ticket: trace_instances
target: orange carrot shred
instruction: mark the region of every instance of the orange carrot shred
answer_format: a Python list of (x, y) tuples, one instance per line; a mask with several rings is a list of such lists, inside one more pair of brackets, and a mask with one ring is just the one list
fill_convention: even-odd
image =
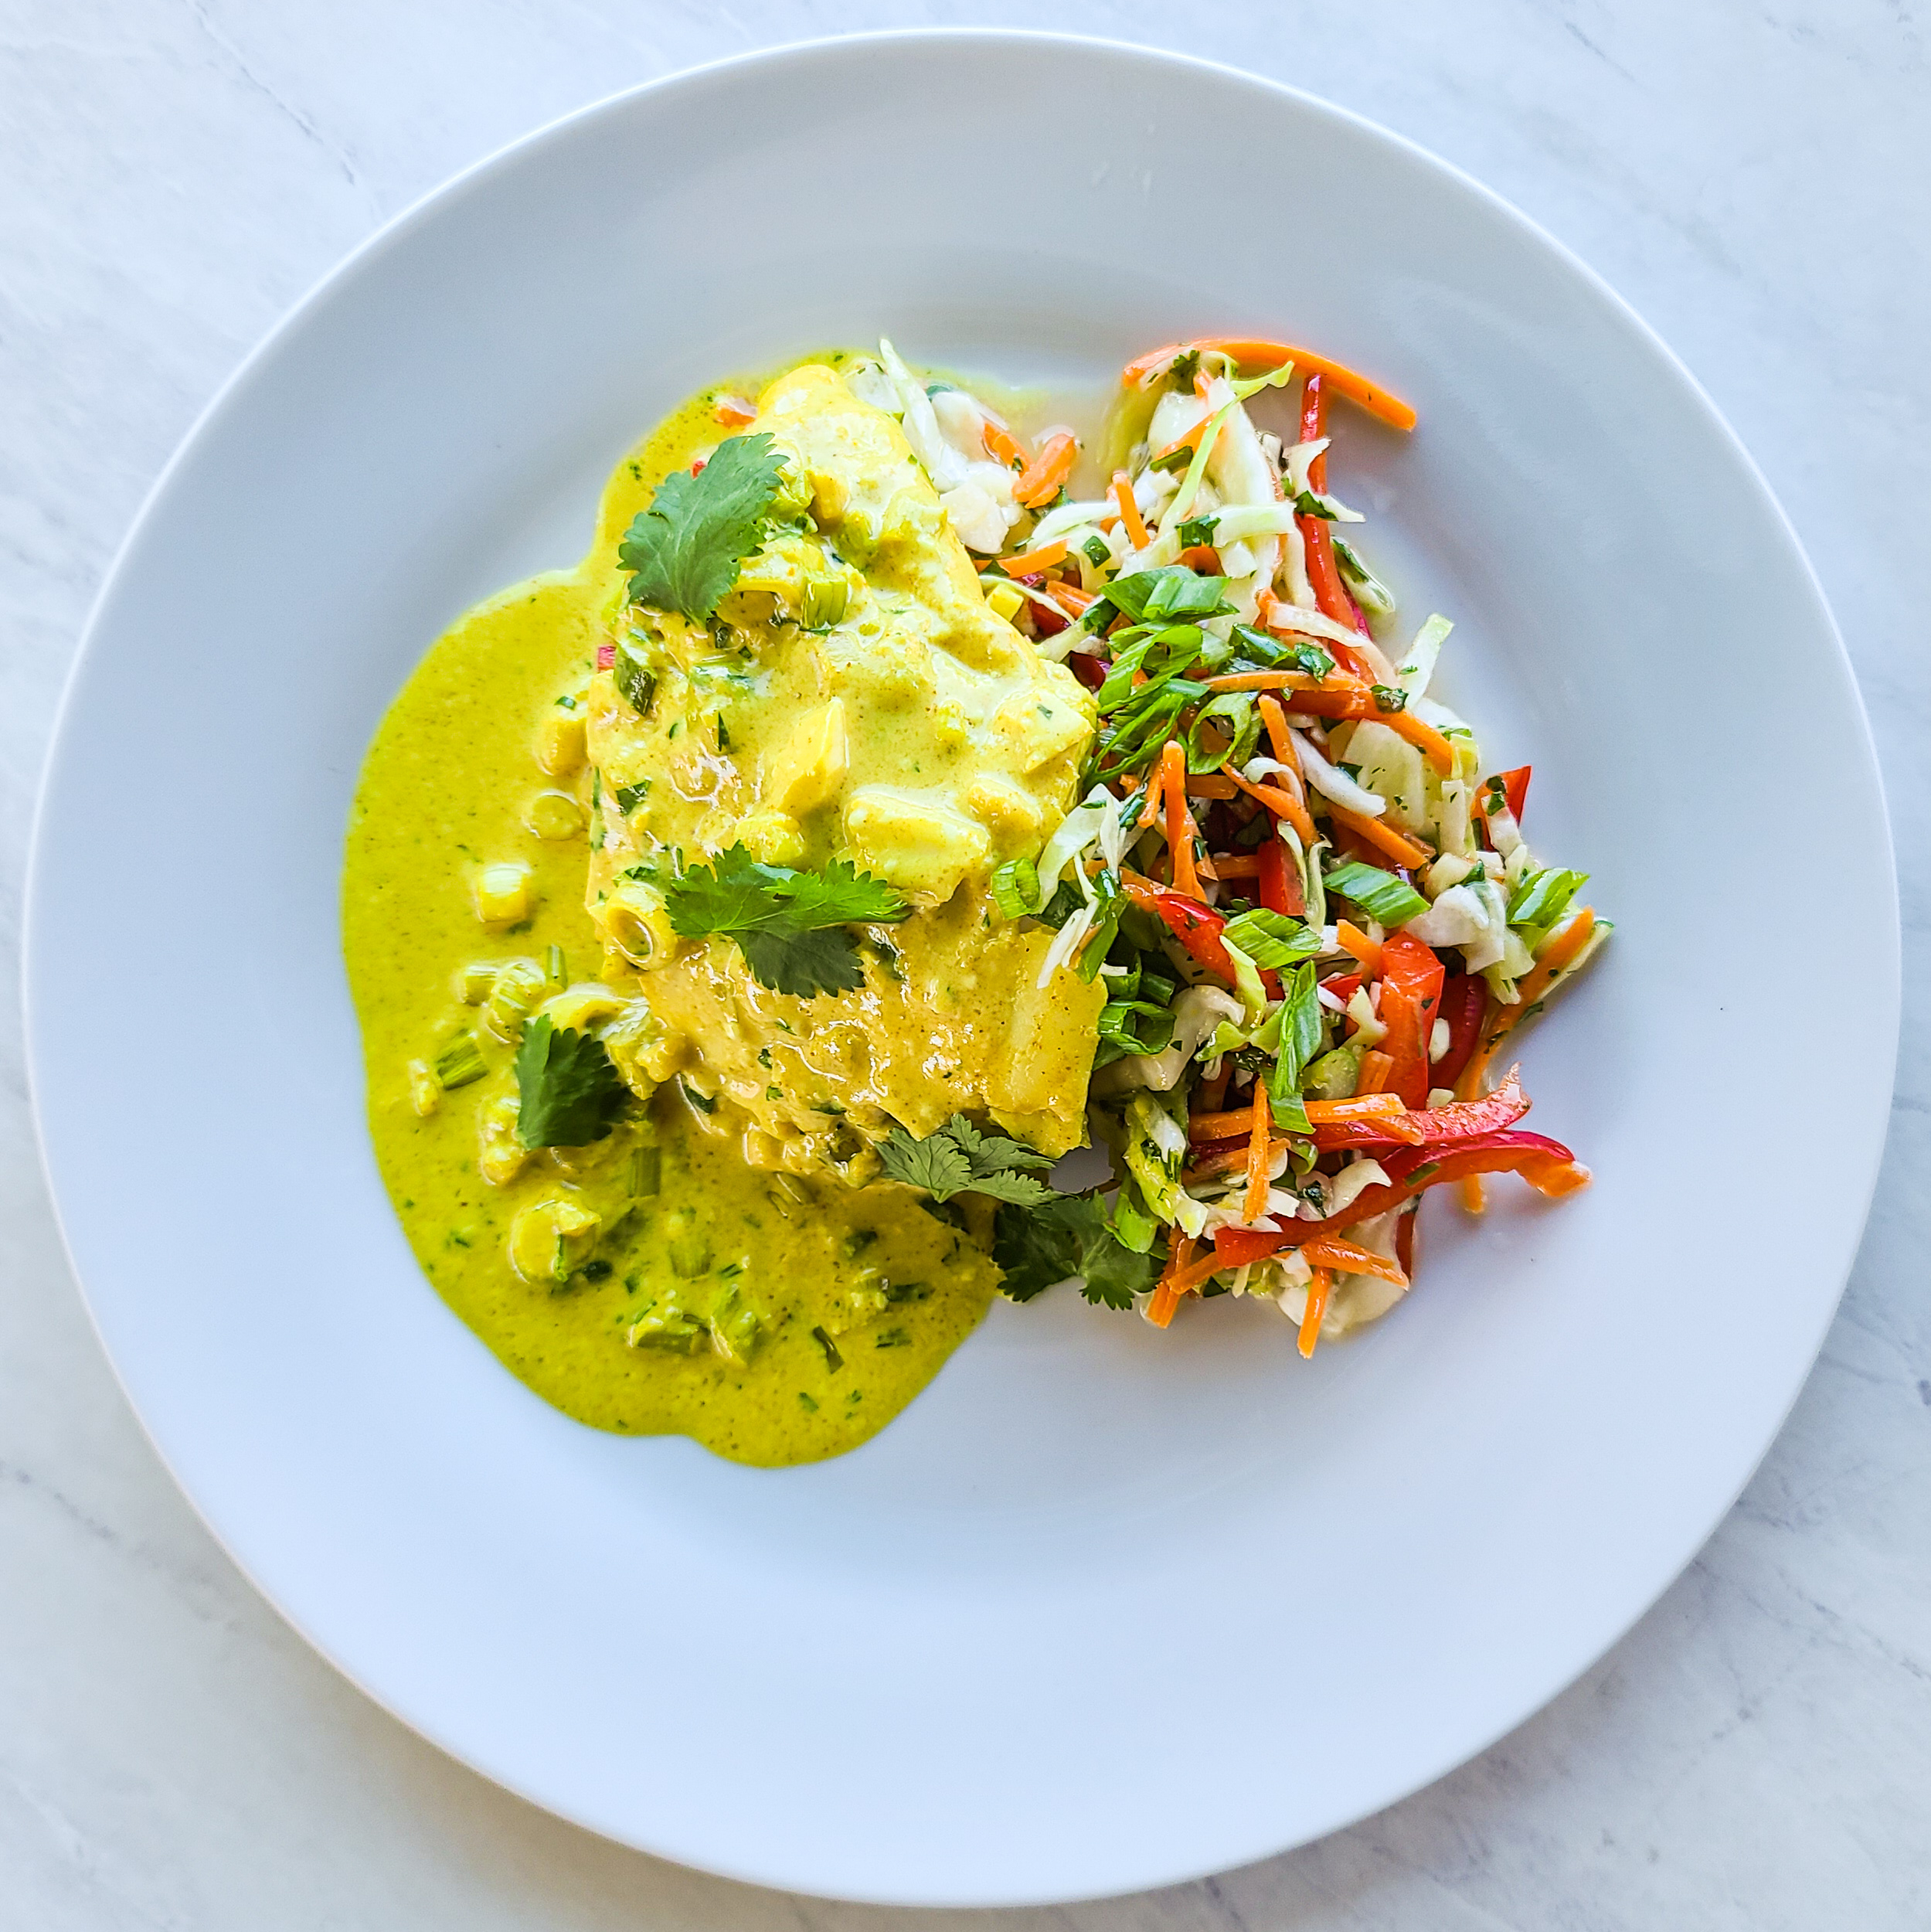
[(1251, 1134), (1247, 1157), (1247, 1186), (1243, 1217), (1249, 1224), (1259, 1220), (1266, 1209), (1269, 1189), (1271, 1128), (1271, 1114), (1265, 1080), (1257, 1077), (1253, 1083)]
[(1178, 739), (1169, 739), (1162, 751), (1163, 787), (1165, 801), (1165, 832), (1172, 869), (1174, 888), (1188, 897), (1201, 897), (1194, 854), (1194, 824), (1186, 804), (1185, 751)]
[(1301, 349), (1274, 342), (1248, 338), (1212, 338), (1165, 345), (1130, 362), (1123, 372), (1124, 386), (1143, 388), (1161, 374), (1184, 349), (1215, 351), (1230, 356), (1237, 365), (1265, 371), (1291, 362), (1301, 373), (1319, 373), (1333, 389), (1345, 396), (1392, 427), (1412, 430), (1417, 420), (1415, 410), (1405, 402), (1352, 370)]
[(1370, 978), (1379, 975), (1381, 962), (1381, 946), (1350, 922), (1342, 919), (1336, 923), (1336, 942), (1363, 967), (1365, 971)]
[(1194, 1246), (1192, 1238), (1175, 1229), (1167, 1264), (1145, 1311), (1148, 1321), (1162, 1329), (1170, 1325), (1181, 1294), (1188, 1291), (1178, 1285), (1179, 1278), (1186, 1273)]
[(1304, 1359), (1312, 1359), (1331, 1292), (1332, 1276), (1326, 1267), (1313, 1267), (1306, 1304), (1298, 1333), (1297, 1346)]
[(1394, 1070), (1394, 1062), (1392, 1056), (1377, 1049), (1372, 1049), (1364, 1054), (1358, 1076), (1356, 1090), (1357, 1096), (1379, 1093), (1383, 1090)]
[(1047, 543), (1036, 549), (997, 560), (1008, 577), (1018, 577), (1045, 571), (1063, 560), (1068, 553), (1068, 543), (1062, 539)]
[(1023, 469), (1031, 460), (1023, 443), (1004, 426), (988, 417), (982, 432), (982, 441), (988, 454), (1011, 468)]
[(1124, 471), (1117, 472), (1111, 484), (1110, 493), (1118, 511), (1120, 520), (1134, 549), (1147, 548), (1151, 537), (1135, 500), (1130, 481)]
[(1049, 437), (1038, 454), (1015, 481), (1012, 490), (1015, 501), (1028, 508), (1039, 508), (1056, 494), (1071, 473), (1077, 451), (1076, 440), (1069, 433), (1062, 431)]
[(1401, 864), (1411, 868), (1427, 863), (1434, 855), (1430, 850), (1382, 822), (1379, 818), (1363, 815), (1330, 800), (1326, 801), (1326, 808), (1331, 817)]
[(1329, 1267), (1344, 1272), (1370, 1274), (1406, 1288), (1409, 1279), (1397, 1262), (1337, 1235), (1311, 1240), (1303, 1245), (1301, 1253), (1311, 1264)]

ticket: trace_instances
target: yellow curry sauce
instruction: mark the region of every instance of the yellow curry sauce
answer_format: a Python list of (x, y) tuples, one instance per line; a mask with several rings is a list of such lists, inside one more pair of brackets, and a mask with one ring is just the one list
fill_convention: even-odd
[[(895, 484), (902, 531), (852, 577), (847, 663), (822, 639), (816, 682), (783, 656), (754, 673), (737, 716), (755, 759), (720, 761), (713, 735), (696, 784), (678, 781), (678, 752), (613, 713), (607, 641), (622, 600), (617, 545), (662, 477), (719, 440), (711, 389), (694, 399), (620, 466), (605, 491), (590, 554), (575, 571), (543, 575), (484, 601), (435, 643), (386, 716), (368, 755), (353, 808), (344, 883), (345, 950), (363, 1031), (372, 1131), (380, 1168), (416, 1257), (444, 1298), (515, 1375), (583, 1423), (631, 1434), (684, 1433), (731, 1460), (775, 1467), (833, 1456), (869, 1438), (909, 1403), (982, 1317), (999, 1277), (981, 1243), (893, 1184), (857, 1186), (876, 1166), (812, 1132), (814, 1094), (779, 1103), (780, 1085), (833, 1090), (856, 1069), (869, 1125), (883, 1103), (921, 1133), (959, 1105), (992, 1113), (1054, 1153), (1076, 1140), (1099, 988), (1048, 1012), (1028, 998), (1041, 942), (980, 916), (984, 872), (1014, 852), (1035, 853), (1067, 808), (1090, 713), (1073, 680), (983, 610), (955, 539), (936, 563), (922, 493)], [(805, 1002), (760, 993), (711, 940), (675, 975), (614, 938), (607, 902), (629, 829), (599, 766), (614, 761), (667, 786), (635, 820), (684, 797), (679, 833), (712, 849), (746, 832), (777, 863), (826, 849), (828, 811), (869, 864), (895, 870), (920, 910), (870, 962), (859, 993)], [(525, 1151), (516, 1140), (515, 1041), (536, 1012), (577, 1027), (617, 1017), (611, 1055), (645, 1103), (606, 1138), (583, 1148)], [(930, 756), (901, 707), (897, 736), (862, 726), (909, 677), (910, 707), (943, 741), (938, 764), (977, 801), (967, 811), (900, 783), (889, 760)], [(881, 604), (923, 622), (932, 650), (865, 664)], [(703, 665), (685, 651), (678, 702), (658, 722), (715, 715)], [(848, 493), (866, 499), (855, 464), (897, 461), (904, 446), (872, 425), (843, 457)], [(775, 544), (746, 573), (782, 597), (797, 560)], [(831, 717), (843, 738), (837, 774), (809, 768)], [(920, 879), (937, 829), (951, 841), (935, 878)], [(836, 419), (850, 399), (835, 381), (814, 391)], [(917, 674), (943, 658), (943, 706)], [(654, 966), (670, 1022), (649, 1012)], [(982, 742), (1005, 736), (1020, 748), (988, 757)]]

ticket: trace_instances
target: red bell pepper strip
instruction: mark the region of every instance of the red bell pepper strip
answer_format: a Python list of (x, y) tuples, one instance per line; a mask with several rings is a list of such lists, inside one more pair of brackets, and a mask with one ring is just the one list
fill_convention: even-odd
[(1299, 917), (1305, 912), (1304, 890), (1298, 866), (1290, 868), (1285, 849), (1279, 838), (1270, 834), (1258, 849), (1257, 889), (1260, 903), (1268, 910), (1287, 916)]
[(1411, 1204), (1402, 1210), (1396, 1223), (1395, 1238), (1397, 1264), (1412, 1282), (1414, 1274), (1414, 1260), (1416, 1223), (1418, 1218), (1417, 1204)]
[[(1454, 1146), (1506, 1131), (1527, 1114), (1532, 1104), (1520, 1087), (1519, 1069), (1513, 1069), (1494, 1093), (1481, 1100), (1451, 1103), (1436, 1108), (1411, 1111), (1406, 1117), (1407, 1125), (1420, 1130), (1423, 1148)], [(1371, 1118), (1318, 1126), (1314, 1131), (1314, 1145), (1324, 1152), (1345, 1148), (1394, 1149), (1413, 1144), (1389, 1133), (1382, 1124)]]
[(1429, 1049), (1434, 1021), (1438, 1016), (1445, 968), (1431, 948), (1410, 934), (1399, 930), (1382, 942), (1380, 1016), (1388, 1031), (1380, 1048), (1395, 1062), (1385, 1090), (1398, 1093), (1411, 1109), (1425, 1107), (1431, 1084)]
[(1526, 765), (1494, 775), (1477, 789), (1475, 807), (1481, 818), (1484, 836), (1487, 836), (1487, 801), (1494, 786), (1498, 784), (1503, 787), (1505, 803), (1511, 816), (1520, 825), (1522, 819), (1532, 767)]
[[(1320, 611), (1331, 621), (1367, 634), (1365, 618), (1343, 585), (1334, 560), (1327, 522), (1324, 519), (1303, 515), (1296, 519), (1302, 537), (1307, 578)], [(1317, 440), (1324, 434), (1324, 388), (1318, 372), (1307, 378), (1303, 388), (1300, 434), (1303, 442)], [(1358, 675), (1369, 675), (1362, 659), (1345, 644), (1333, 643), (1328, 646), (1345, 669)], [(1309, 488), (1317, 493), (1325, 489), (1326, 463), (1324, 451), (1308, 465)]]
[(1161, 918), (1194, 960), (1231, 984), (1235, 978), (1233, 964), (1219, 937), (1227, 921), (1218, 913), (1185, 895), (1157, 887), (1131, 878), (1124, 882), (1128, 893), (1136, 902)]
[(1359, 971), (1346, 975), (1332, 977), (1318, 982), (1322, 989), (1331, 994), (1345, 1005), (1362, 984), (1363, 975)]
[(1453, 1089), (1479, 1042), (1489, 998), (1486, 982), (1477, 975), (1464, 974), (1447, 978), (1442, 994), (1440, 1015), (1450, 1026), (1450, 1040), (1447, 1053), (1432, 1066), (1430, 1078), (1435, 1086)]
[(1549, 1138), (1528, 1132), (1504, 1131), (1450, 1148), (1410, 1147), (1380, 1161), (1389, 1182), (1369, 1186), (1341, 1213), (1321, 1219), (1297, 1220), (1283, 1228), (1224, 1226), (1215, 1234), (1215, 1253), (1226, 1267), (1238, 1267), (1281, 1250), (1336, 1233), (1399, 1205), (1429, 1188), (1481, 1173), (1518, 1172), (1538, 1191), (1553, 1196), (1569, 1193), (1588, 1183), (1588, 1171), (1576, 1162), (1569, 1148)]

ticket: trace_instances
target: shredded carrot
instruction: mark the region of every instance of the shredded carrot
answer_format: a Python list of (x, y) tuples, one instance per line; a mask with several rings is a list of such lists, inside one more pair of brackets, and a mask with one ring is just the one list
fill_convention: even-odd
[(1231, 1074), (1232, 1063), (1229, 1058), (1222, 1056), (1219, 1071), (1210, 1078), (1203, 1078), (1197, 1090), (1198, 1096), (1204, 1107), (1212, 1111), (1218, 1111), (1221, 1106)]
[(1063, 560), (1068, 553), (1068, 543), (1063, 539), (1051, 542), (1034, 550), (997, 560), (1008, 577), (1018, 577), (1044, 572)]
[[(1158, 462), (1177, 454), (1182, 450), (1198, 452), (1202, 436), (1215, 419), (1212, 413), (1209, 412), (1181, 437), (1153, 454), (1152, 461)], [(1216, 441), (1222, 429), (1225, 427), (1223, 423), (1215, 426), (1214, 433)]]
[(1061, 581), (1050, 583), (1043, 587), (1045, 594), (1076, 617), (1081, 614), (1094, 603), (1099, 600), (1098, 594), (1088, 592), (1073, 583)]
[(1430, 850), (1375, 818), (1355, 811), (1328, 799), (1325, 807), (1331, 817), (1385, 854), (1411, 869), (1429, 862), (1434, 855)]
[(1038, 454), (1015, 481), (1012, 490), (1015, 501), (1028, 508), (1039, 508), (1055, 495), (1070, 475), (1077, 451), (1077, 440), (1068, 432), (1061, 432), (1049, 437)]
[(1249, 1133), (1252, 1123), (1251, 1109), (1245, 1106), (1229, 1110), (1195, 1112), (1188, 1117), (1188, 1135), (1192, 1141), (1202, 1141), (1226, 1138)]
[(757, 413), (756, 406), (744, 398), (734, 395), (727, 395), (718, 398), (712, 413), (714, 421), (722, 425), (740, 425), (755, 420)]
[(985, 421), (982, 434), (983, 444), (988, 454), (1011, 468), (1023, 469), (1031, 460), (1023, 443), (1004, 426), (988, 417)]
[(1451, 776), (1456, 770), (1457, 754), (1450, 741), (1435, 727), (1406, 709), (1388, 713), (1375, 709), (1366, 714), (1371, 720), (1381, 723), (1422, 751), (1438, 776)]
[(1186, 803), (1186, 774), (1185, 750), (1178, 739), (1170, 739), (1162, 751), (1163, 787), (1165, 800), (1165, 833), (1171, 864), (1174, 888), (1186, 896), (1196, 899), (1201, 896), (1194, 855), (1194, 822)]
[(1131, 483), (1125, 471), (1117, 472), (1112, 481), (1110, 493), (1118, 511), (1119, 519), (1134, 549), (1147, 548), (1151, 537), (1135, 500)]
[(1379, 944), (1350, 922), (1344, 920), (1336, 922), (1337, 943), (1361, 964), (1368, 977), (1379, 975), (1382, 951)]
[(1147, 777), (1145, 799), (1136, 822), (1139, 829), (1147, 829), (1159, 823), (1164, 808), (1166, 768), (1164, 756), (1154, 764)]
[(1354, 1096), (1331, 1100), (1313, 1100), (1304, 1103), (1311, 1124), (1339, 1124), (1350, 1121), (1372, 1120), (1385, 1125), (1390, 1120), (1406, 1115), (1409, 1111), (1399, 1094), (1377, 1088), (1360, 1090)]
[(1525, 1168), (1522, 1177), (1539, 1193), (1550, 1199), (1559, 1199), (1589, 1185), (1593, 1178), (1589, 1169), (1579, 1162), (1572, 1162), (1548, 1168)]
[(1221, 575), (1219, 552), (1211, 546), (1194, 546), (1178, 552), (1175, 562), (1180, 566), (1203, 575)]
[(1405, 430), (1413, 430), (1417, 420), (1415, 410), (1389, 392), (1345, 366), (1297, 347), (1270, 341), (1246, 338), (1212, 338), (1165, 345), (1130, 362), (1123, 372), (1123, 386), (1143, 388), (1164, 372), (1176, 355), (1186, 349), (1219, 352), (1232, 358), (1236, 365), (1265, 371), (1290, 362), (1303, 373), (1319, 373), (1328, 385), (1392, 427)]
[[(1419, 1146), (1426, 1139), (1423, 1127), (1396, 1094), (1380, 1087), (1338, 1101), (1307, 1103), (1311, 1125), (1336, 1124), (1351, 1121), (1370, 1121), (1381, 1131), (1397, 1140)], [(1379, 1104), (1387, 1100), (1399, 1103), (1392, 1107)]]
[(1247, 1188), (1243, 1216), (1249, 1224), (1258, 1220), (1266, 1209), (1269, 1187), (1271, 1114), (1266, 1082), (1257, 1077), (1254, 1082), (1251, 1111), (1252, 1128), (1247, 1158)]
[(1171, 1277), (1171, 1284), (1177, 1296), (1196, 1291), (1217, 1272), (1233, 1265), (1222, 1260), (1210, 1247), (1204, 1257), (1182, 1267)]
[[(1218, 876), (1223, 882), (1258, 878), (1260, 864), (1259, 856), (1252, 853), (1219, 856), (1215, 861)], [(1190, 790), (1199, 781), (1190, 780)], [(1229, 786), (1229, 796), (1233, 788)]]
[(1357, 1077), (1356, 1096), (1378, 1094), (1383, 1090), (1394, 1070), (1394, 1062), (1392, 1056), (1377, 1049), (1370, 1049), (1363, 1056)]
[(1229, 764), (1222, 767), (1222, 774), (1235, 786), (1262, 804), (1277, 815), (1287, 818), (1300, 837), (1304, 846), (1311, 846), (1316, 837), (1315, 827), (1304, 804), (1283, 789), (1254, 784)]
[(1277, 698), (1263, 693), (1258, 700), (1258, 708), (1277, 761), (1292, 767), (1298, 777), (1301, 773), (1297, 748), (1290, 731), (1283, 709)]
[(1300, 672), (1264, 670), (1224, 674), (1203, 680), (1212, 691), (1291, 692), (1297, 699), (1304, 693), (1341, 694), (1366, 701), (1368, 697), (1368, 688), (1359, 680), (1345, 675), (1319, 680)]
[(1313, 1267), (1304, 1311), (1298, 1332), (1297, 1347), (1304, 1359), (1312, 1359), (1331, 1292), (1332, 1276), (1326, 1267)]
[(1329, 1236), (1309, 1241), (1302, 1247), (1303, 1257), (1312, 1264), (1329, 1267), (1343, 1272), (1372, 1275), (1405, 1288), (1409, 1284), (1409, 1277), (1397, 1262), (1340, 1236)]
[(1168, 1262), (1145, 1311), (1148, 1321), (1162, 1329), (1170, 1325), (1184, 1289), (1176, 1285), (1176, 1277), (1185, 1272), (1194, 1246), (1192, 1238), (1177, 1230), (1174, 1233)]
[(1485, 1192), (1481, 1177), (1478, 1175), (1467, 1175), (1458, 1183), (1460, 1202), (1464, 1212), (1474, 1216), (1481, 1216), (1485, 1210)]

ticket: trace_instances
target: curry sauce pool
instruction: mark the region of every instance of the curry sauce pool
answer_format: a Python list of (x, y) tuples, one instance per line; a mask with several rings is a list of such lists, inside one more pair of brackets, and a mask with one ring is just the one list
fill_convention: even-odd
[(671, 1079), (637, 1116), (589, 1146), (525, 1151), (516, 1144), (513, 1054), (538, 1009), (590, 1020), (617, 999), (600, 979), (607, 950), (585, 906), (586, 835), (600, 806), (585, 764), (583, 720), (619, 570), (618, 540), (661, 478), (717, 437), (711, 391), (695, 399), (620, 466), (606, 490), (590, 556), (576, 570), (535, 577), (478, 606), (433, 645), (389, 712), (369, 753), (352, 810), (344, 883), (345, 951), (364, 1037), (371, 1130), (380, 1168), (414, 1252), (438, 1291), (512, 1372), (563, 1411), (590, 1425), (632, 1434), (685, 1433), (728, 1458), (767, 1467), (810, 1461), (855, 1447), (903, 1410), (983, 1316), (998, 1274), (967, 1230), (926, 1213), (909, 1192), (747, 1166), (736, 1141), (715, 1136), (699, 1083)]

